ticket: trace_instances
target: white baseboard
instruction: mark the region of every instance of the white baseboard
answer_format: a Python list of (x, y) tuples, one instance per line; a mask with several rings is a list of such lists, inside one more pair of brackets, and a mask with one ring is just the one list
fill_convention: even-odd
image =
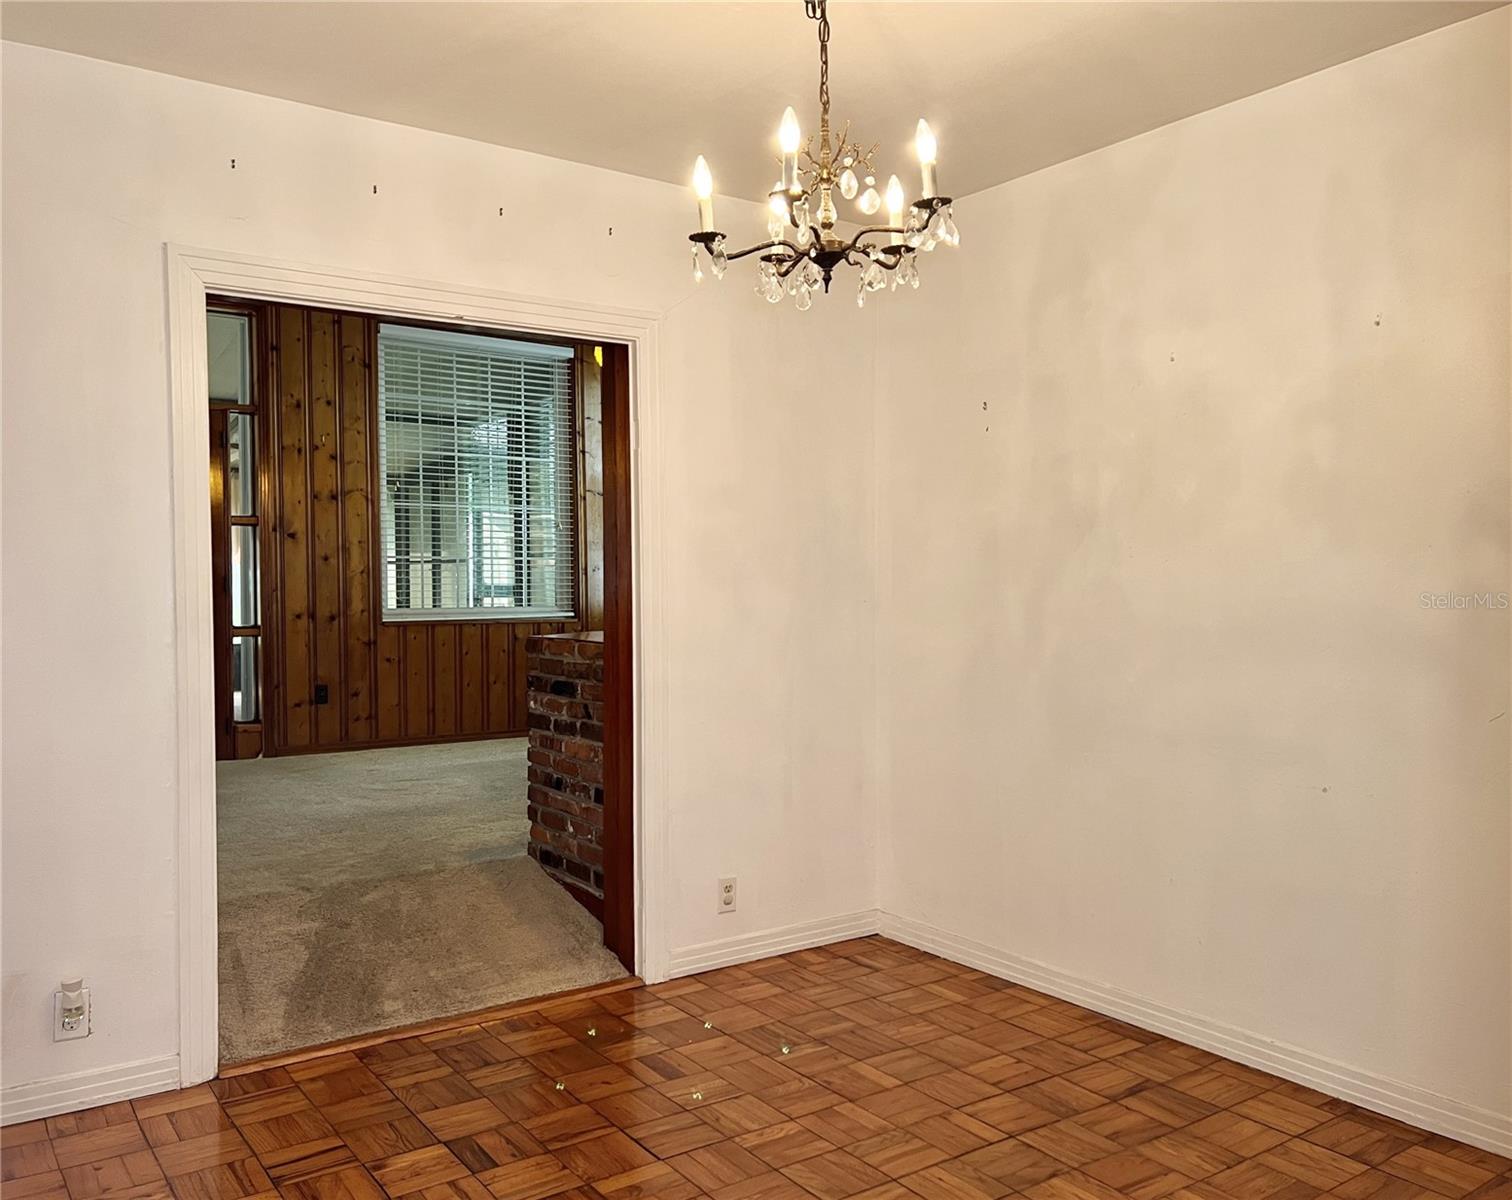
[(1423, 1128), (1504, 1155), (1512, 1155), (1512, 1116), (1468, 1105), (1411, 1085), (1370, 1073), (1236, 1027), (1165, 1006), (1107, 984), (1091, 981), (910, 919), (881, 913), (879, 933), (908, 945), (1058, 997), (1153, 1032), (1159, 1033)]
[[(1108, 984), (1092, 981), (911, 919), (872, 909), (677, 949), (670, 956), (669, 977), (679, 977), (877, 933), (941, 957), (1044, 992), (1418, 1126), (1503, 1155), (1512, 1155), (1512, 1117), (1463, 1103), (1195, 1014), (1174, 1009)], [(0, 1089), (0, 1124), (10, 1124), (175, 1088), (181, 1084), (178, 1056), (163, 1057)]]
[(0, 1089), (0, 1124), (7, 1125), (97, 1106), (116, 1101), (178, 1088), (180, 1084), (180, 1062), (176, 1054), (56, 1077)]
[(858, 912), (705, 943), (674, 950), (669, 958), (669, 978), (675, 978), (790, 952), (877, 933), (881, 915), (875, 909)]

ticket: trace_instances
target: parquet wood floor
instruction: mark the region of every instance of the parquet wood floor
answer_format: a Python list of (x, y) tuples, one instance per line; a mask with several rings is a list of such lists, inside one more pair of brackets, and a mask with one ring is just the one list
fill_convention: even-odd
[(155, 1096), (5, 1128), (1, 1158), (5, 1200), (537, 1200), (1032, 1200), (1312, 1200), (1512, 1200), (1512, 1161), (1400, 1123), (1230, 1061), (880, 938), (867, 938), (649, 987), (562, 1001), (483, 1024), (395, 1040)]

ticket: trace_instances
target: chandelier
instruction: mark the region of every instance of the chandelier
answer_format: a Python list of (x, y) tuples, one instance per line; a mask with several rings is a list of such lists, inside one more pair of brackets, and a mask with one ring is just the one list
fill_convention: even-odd
[[(820, 122), (817, 147), (812, 136), (805, 142), (794, 109), (787, 107), (778, 130), (783, 175), (770, 192), (766, 240), (742, 250), (728, 250), (725, 235), (714, 227), (713, 178), (703, 155), (698, 156), (692, 177), (701, 228), (691, 236), (694, 281), (703, 280), (705, 257), (711, 274), (722, 279), (730, 261), (759, 254), (756, 292), (772, 304), (791, 294), (798, 309), (807, 311), (818, 289), (828, 293), (834, 271), (843, 264), (858, 269), (857, 305), (864, 306), (867, 293), (900, 286), (919, 287), (917, 255), (938, 246), (959, 244), (950, 198), (938, 194), (936, 178), (936, 140), (925, 119), (918, 122), (915, 144), (921, 172), (921, 197), (905, 207), (905, 192), (897, 176), (892, 174), (883, 193), (877, 189), (876, 144), (867, 149), (851, 139), (849, 122), (835, 138), (831, 130), (828, 73), (829, 24), (826, 0), (805, 0), (805, 15), (818, 22)], [(887, 224), (866, 225), (849, 238), (837, 232), (836, 191), (869, 219), (886, 206)]]

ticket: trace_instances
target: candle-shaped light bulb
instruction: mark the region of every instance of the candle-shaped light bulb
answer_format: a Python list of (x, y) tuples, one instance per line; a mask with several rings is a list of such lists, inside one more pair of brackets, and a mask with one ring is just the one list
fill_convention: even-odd
[(779, 128), (779, 136), (780, 148), (785, 155), (797, 153), (801, 138), (801, 132), (795, 110), (789, 105), (785, 110)]
[(693, 187), (697, 198), (701, 231), (710, 232), (714, 230), (713, 204), (713, 184), (711, 172), (704, 157), (700, 154), (696, 161), (693, 173)]
[(790, 106), (785, 109), (779, 128), (779, 143), (783, 158), (783, 172), (782, 185), (785, 190), (795, 193), (798, 189), (798, 151), (801, 138), (801, 132), (794, 108)]
[(921, 118), (918, 124), (916, 134), (916, 151), (921, 166), (922, 180), (922, 197), (927, 199), (937, 196), (936, 176), (937, 141), (926, 120)]
[(775, 182), (769, 194), (769, 209), (767, 219), (769, 237), (773, 240), (780, 239), (791, 217), (791, 204), (789, 196), (783, 189), (781, 181)]
[(886, 189), (885, 200), (888, 212), (888, 224), (896, 229), (891, 235), (890, 240), (892, 245), (901, 245), (903, 241), (902, 227), (905, 198), (904, 190), (898, 177), (894, 174), (890, 178)]

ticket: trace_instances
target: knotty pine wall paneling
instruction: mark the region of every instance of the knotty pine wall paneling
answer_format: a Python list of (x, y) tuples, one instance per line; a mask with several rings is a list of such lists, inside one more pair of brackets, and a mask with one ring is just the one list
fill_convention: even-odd
[(525, 646), (531, 636), (576, 630), (578, 622), (456, 621), (386, 623), (381, 620), (376, 410), (376, 316), (270, 304), (263, 315), (271, 334), (264, 409), (270, 421), (264, 555), (264, 610), (268, 615), (264, 686), (268, 733), (265, 753), (279, 755), (523, 734), (527, 725)]

